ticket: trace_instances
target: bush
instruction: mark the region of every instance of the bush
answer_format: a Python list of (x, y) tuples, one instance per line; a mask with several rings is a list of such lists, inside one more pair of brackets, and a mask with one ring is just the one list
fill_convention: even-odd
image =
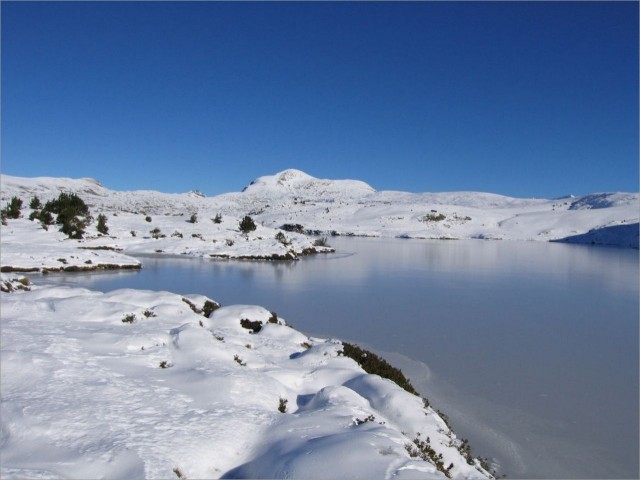
[(156, 227), (150, 231), (150, 233), (154, 239), (158, 239), (163, 237), (162, 233), (161, 235), (161, 230), (157, 227)]
[(245, 216), (241, 221), (239, 225), (239, 228), (241, 232), (247, 234), (251, 231), (252, 231), (256, 230), (256, 226), (254, 221), (253, 220), (250, 216)]
[(286, 413), (288, 400), (283, 398), (279, 398), (279, 402), (278, 411), (282, 413)]
[(150, 216), (146, 216), (145, 219), (145, 221), (150, 222), (152, 222), (152, 218)]
[(136, 319), (136, 315), (134, 314), (127, 314), (122, 318), (122, 322), (125, 323), (134, 323), (134, 322)]
[(48, 211), (44, 210), (42, 210), (39, 214), (38, 218), (42, 226), (45, 230), (48, 230), (48, 226), (53, 225), (54, 221), (52, 214)]
[(375, 374), (392, 381), (408, 392), (415, 395), (419, 395), (410, 382), (399, 369), (392, 366), (385, 360), (371, 352), (346, 342), (342, 342), (343, 346), (343, 355), (354, 360), (369, 374)]
[(193, 223), (193, 224), (197, 223), (197, 213), (193, 213), (188, 221), (189, 223)]
[(47, 213), (53, 213), (57, 214), (56, 223), (61, 225), (61, 231), (66, 234), (71, 238), (79, 239), (83, 237), (85, 227), (91, 220), (89, 208), (81, 198), (75, 194), (63, 193), (59, 195), (57, 199), (49, 201), (44, 206), (42, 212), (44, 216)]
[(329, 246), (326, 237), (322, 237), (315, 240), (313, 245), (316, 246), (324, 247), (328, 247)]
[(62, 223), (61, 231), (66, 234), (69, 238), (74, 239), (79, 239), (83, 238), (83, 237), (87, 223), (87, 219), (84, 219), (80, 217), (72, 217), (68, 218), (65, 218)]
[(282, 230), (289, 232), (294, 232), (303, 234), (304, 232), (304, 226), (300, 224), (284, 224), (279, 228)]
[(36, 196), (35, 196), (31, 199), (29, 207), (34, 210), (37, 210), (41, 208), (42, 206), (40, 199)]
[(246, 319), (241, 319), (240, 322), (241, 326), (244, 328), (252, 331), (252, 333), (257, 333), (261, 330), (262, 326), (262, 322), (258, 321), (253, 321)]
[(213, 220), (214, 223), (219, 224), (221, 223), (222, 219), (222, 215), (219, 213), (218, 213)]
[(22, 200), (14, 196), (7, 205), (4, 210), (6, 213), (6, 218), (16, 219), (20, 217), (20, 212), (23, 203)]
[(212, 301), (208, 300), (207, 299), (204, 303), (203, 308), (203, 315), (208, 318), (212, 312), (221, 307), (216, 303)]
[(106, 235), (108, 232), (108, 228), (106, 224), (106, 220), (107, 220), (106, 216), (102, 214), (99, 214), (97, 218), (97, 228), (98, 232), (99, 232)]
[(443, 220), (447, 217), (443, 214), (441, 213), (437, 213), (433, 212), (435, 213), (430, 213), (423, 216), (420, 220), (424, 222), (438, 222)]
[(281, 232), (276, 233), (275, 238), (276, 240), (282, 244), (282, 245), (287, 246), (291, 245), (291, 243), (286, 237), (283, 232), (279, 231)]

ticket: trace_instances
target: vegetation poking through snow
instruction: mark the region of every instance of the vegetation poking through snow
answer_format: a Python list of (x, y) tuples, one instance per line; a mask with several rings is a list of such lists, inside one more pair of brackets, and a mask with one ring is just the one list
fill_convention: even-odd
[(219, 213), (214, 217), (213, 222), (216, 224), (220, 224), (222, 221), (222, 215)]
[(279, 402), (278, 411), (282, 413), (286, 413), (288, 400), (284, 398), (279, 398)]
[(29, 206), (32, 210), (38, 210), (42, 208), (42, 204), (38, 196), (36, 194), (31, 200)]
[(97, 227), (96, 227), (98, 231), (99, 232), (105, 235), (108, 234), (109, 229), (108, 228), (106, 224), (107, 219), (105, 215), (103, 214), (99, 214), (97, 218)]
[(240, 365), (241, 366), (246, 366), (246, 362), (243, 362), (242, 358), (239, 355), (235, 354), (234, 357), (234, 361)]
[(251, 331), (251, 333), (259, 333), (262, 328), (262, 322), (260, 321), (252, 321), (248, 319), (241, 319), (240, 321), (240, 325), (244, 328)]
[(316, 239), (314, 242), (314, 246), (327, 247), (329, 247), (328, 240), (327, 242), (327, 237), (323, 237)]
[(211, 314), (214, 311), (221, 307), (220, 306), (219, 304), (210, 300), (206, 300), (204, 303), (202, 310), (202, 314), (206, 317), (208, 318)]
[(2, 211), (2, 217), (10, 219), (16, 219), (20, 217), (20, 213), (23, 203), (21, 199), (15, 196), (10, 200)]
[(441, 213), (437, 213), (436, 211), (432, 211), (432, 213), (428, 213), (419, 219), (423, 222), (439, 222), (445, 219), (446, 217), (445, 215)]
[(284, 224), (279, 228), (282, 230), (289, 232), (293, 232), (303, 234), (305, 233), (305, 229), (303, 225), (299, 224)]
[(406, 445), (405, 448), (411, 457), (418, 458), (431, 463), (440, 471), (445, 474), (446, 477), (451, 478), (450, 468), (452, 468), (453, 464), (446, 468), (443, 461), (443, 457), (441, 453), (439, 455), (432, 447), (428, 436), (425, 441), (420, 438), (420, 434), (418, 431), (416, 438), (412, 439), (412, 443)]
[(161, 230), (157, 227), (156, 227), (149, 232), (154, 239), (158, 239), (166, 237), (165, 235), (161, 233)]
[(275, 239), (280, 243), (285, 246), (289, 246), (292, 244), (291, 243), (287, 238), (282, 231), (280, 231), (275, 234)]
[(342, 354), (354, 360), (368, 373), (375, 374), (392, 381), (408, 392), (418, 396), (418, 393), (408, 379), (404, 375), (402, 371), (390, 365), (387, 361), (373, 353), (356, 345), (351, 344), (346, 342), (342, 342), (343, 347)]
[(254, 221), (249, 215), (243, 217), (239, 224), (239, 229), (242, 233), (247, 234), (252, 231), (255, 231), (257, 227)]
[(178, 467), (177, 467), (173, 469), (173, 471), (176, 475), (178, 479), (183, 480), (187, 480), (187, 477), (185, 476), (184, 475)]
[(121, 319), (122, 323), (134, 323), (136, 319), (136, 315), (132, 313), (133, 314), (127, 314)]

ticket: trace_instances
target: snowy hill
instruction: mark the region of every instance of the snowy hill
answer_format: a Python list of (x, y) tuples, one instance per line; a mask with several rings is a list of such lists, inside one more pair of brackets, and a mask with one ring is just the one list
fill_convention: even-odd
[(352, 359), (342, 354), (345, 348), (341, 341), (307, 337), (262, 307), (239, 305), (220, 308), (214, 301), (199, 295), (182, 296), (167, 292), (124, 290), (104, 293), (78, 288), (33, 286), (25, 279), (4, 275), (0, 280), (2, 307), (1, 365), (2, 383), (0, 450), (2, 457), (0, 476), (4, 479), (45, 478), (348, 478), (480, 479), (490, 477), (439, 415), (418, 396), (377, 375), (367, 373)]
[[(4, 206), (12, 196), (19, 196), (26, 206), (35, 194), (44, 202), (54, 198), (62, 191), (76, 193), (90, 206), (93, 217), (102, 212), (108, 217), (109, 236), (100, 236), (94, 232), (82, 241), (82, 246), (93, 248), (109, 248), (123, 253), (151, 253), (232, 258), (257, 258), (292, 259), (306, 253), (330, 251), (314, 244), (314, 239), (301, 234), (377, 236), (440, 239), (477, 239), (539, 241), (564, 241), (638, 248), (638, 224), (640, 217), (640, 195), (636, 193), (606, 192), (556, 199), (522, 199), (481, 192), (412, 193), (376, 190), (365, 183), (355, 180), (321, 180), (298, 170), (289, 169), (271, 176), (258, 177), (242, 191), (207, 197), (198, 192), (169, 194), (152, 191), (112, 191), (92, 179), (22, 178), (4, 175), (0, 177), (1, 201)], [(2, 235), (3, 252), (2, 265), (7, 266), (14, 260), (11, 253), (37, 241), (50, 252), (53, 244), (66, 247), (72, 243), (40, 232), (37, 223), (28, 221), (30, 210), (25, 208), (20, 219), (10, 220)], [(259, 227), (250, 236), (238, 233), (238, 222), (246, 215), (251, 216)], [(23, 257), (19, 266), (33, 268), (52, 267), (51, 262), (26, 262)], [(72, 265), (76, 259), (54, 253), (53, 264), (62, 256)], [(281, 238), (279, 228), (288, 225), (292, 227)], [(149, 234), (154, 228), (160, 231), (160, 238), (154, 238)], [(195, 214), (198, 223), (190, 223), (188, 219)], [(219, 224), (212, 221), (219, 214), (223, 218)], [(32, 250), (44, 250), (35, 245)]]
[(364, 182), (353, 180), (323, 180), (315, 178), (301, 171), (293, 169), (288, 169), (275, 175), (260, 177), (243, 189), (243, 194), (270, 197), (275, 197), (284, 195), (299, 196), (308, 200), (315, 199), (341, 197), (356, 198), (375, 192), (373, 188)]

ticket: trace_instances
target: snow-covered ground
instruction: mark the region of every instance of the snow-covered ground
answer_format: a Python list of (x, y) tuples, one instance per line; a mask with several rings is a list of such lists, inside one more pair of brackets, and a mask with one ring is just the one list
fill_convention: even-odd
[[(355, 361), (340, 354), (344, 347), (340, 341), (306, 337), (262, 307), (239, 305), (219, 308), (211, 299), (197, 295), (182, 296), (167, 292), (124, 290), (104, 293), (78, 288), (34, 285), (14, 274), (2, 274), (0, 298), (2, 302), (0, 473), (1, 478), (239, 478), (445, 478), (445, 472), (454, 478), (487, 478), (477, 459), (469, 462), (460, 451), (461, 443), (433, 409), (389, 380), (364, 372)], [(431, 459), (441, 463), (440, 471)]]
[[(413, 238), (476, 239), (579, 242), (638, 248), (638, 224), (640, 217), (640, 193), (601, 193), (557, 199), (518, 199), (489, 193), (459, 192), (413, 194), (403, 192), (377, 191), (365, 183), (353, 180), (320, 180), (297, 170), (286, 170), (275, 175), (257, 178), (241, 192), (206, 197), (200, 193), (170, 194), (151, 191), (112, 191), (90, 179), (0, 177), (1, 200), (3, 207), (13, 195), (21, 198), (25, 206), (20, 219), (8, 220), (8, 225), (2, 227), (2, 266), (26, 269), (41, 268), (79, 267), (125, 265), (134, 267), (139, 264), (125, 254), (173, 254), (221, 258), (293, 259), (305, 254), (327, 252), (331, 249), (314, 245), (315, 239), (299, 233), (379, 236)], [(29, 221), (29, 201), (36, 195), (43, 202), (57, 197), (61, 191), (78, 194), (88, 205), (94, 218), (103, 213), (107, 217), (108, 235), (98, 235), (95, 222), (89, 226), (84, 240), (68, 240), (53, 227), (45, 233), (37, 222)], [(246, 215), (251, 216), (259, 227), (246, 235), (238, 230), (239, 221)], [(78, 247), (114, 249), (79, 253)], [(293, 231), (278, 230), (287, 223)], [(212, 221), (220, 214), (220, 224)], [(197, 221), (190, 223), (193, 213)]]

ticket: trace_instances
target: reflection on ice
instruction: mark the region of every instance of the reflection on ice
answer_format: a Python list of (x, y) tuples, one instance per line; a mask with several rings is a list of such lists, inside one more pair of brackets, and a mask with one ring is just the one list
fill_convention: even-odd
[(402, 353), (384, 355), (407, 373), (418, 390), (449, 415), (460, 436), (469, 438), (478, 455), (495, 457), (508, 477), (629, 478), (638, 475), (638, 254), (637, 250), (533, 242), (467, 241), (438, 241), (344, 238), (330, 238), (328, 242), (339, 250), (336, 255), (316, 256), (286, 263), (143, 258), (143, 269), (138, 272), (43, 276), (43, 281), (61, 281), (102, 290), (133, 288), (204, 294), (225, 304), (260, 304), (286, 318), (295, 319), (295, 327), (307, 333), (362, 343), (373, 351)]

